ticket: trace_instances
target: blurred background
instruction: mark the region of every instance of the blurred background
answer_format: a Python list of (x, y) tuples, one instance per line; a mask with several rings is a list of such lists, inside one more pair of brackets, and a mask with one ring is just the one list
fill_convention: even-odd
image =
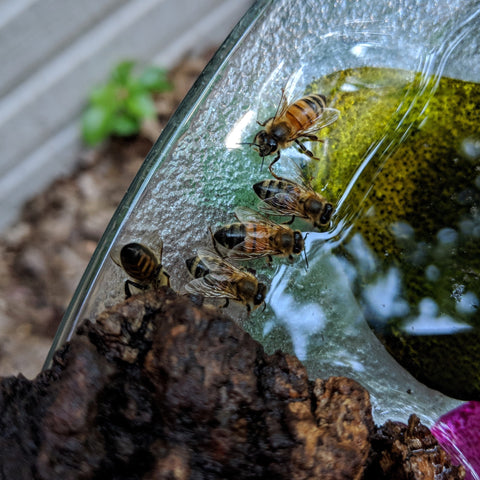
[[(22, 373), (30, 379), (40, 371), (58, 325), (102, 233), (147, 153), (174, 111), (217, 48), (252, 4), (253, 0), (98, 0), (0, 0), (0, 142), (2, 150), (0, 163), (0, 376)], [(98, 86), (112, 79), (112, 74), (126, 59), (135, 63), (131, 71), (123, 72), (129, 83), (135, 74), (142, 78), (142, 69), (153, 66), (165, 69), (165, 81), (157, 91), (150, 92), (156, 114), (141, 119), (138, 132), (117, 123), (117, 132), (87, 146), (82, 135), (82, 114), (93, 95), (99, 97)], [(146, 112), (150, 106), (137, 100), (134, 107)]]

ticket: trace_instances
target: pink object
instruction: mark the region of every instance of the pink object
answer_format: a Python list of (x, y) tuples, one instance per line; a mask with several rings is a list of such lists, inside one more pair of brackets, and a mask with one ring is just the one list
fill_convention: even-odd
[(464, 466), (466, 470), (466, 480), (480, 480), (480, 401), (471, 401), (462, 405), (440, 417), (431, 430), (432, 433), (440, 444), (451, 456), (454, 461)]

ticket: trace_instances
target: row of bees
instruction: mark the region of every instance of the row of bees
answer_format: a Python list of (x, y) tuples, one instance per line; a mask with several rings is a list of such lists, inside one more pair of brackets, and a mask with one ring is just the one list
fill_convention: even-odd
[[(266, 214), (292, 217), (288, 222), (281, 224), (274, 222), (261, 213), (246, 207), (237, 207), (234, 211), (238, 221), (223, 226), (211, 233), (212, 249), (199, 249), (196, 256), (186, 260), (186, 265), (193, 279), (185, 285), (186, 292), (204, 297), (225, 299), (225, 307), (231, 300), (246, 306), (248, 313), (264, 304), (268, 286), (258, 280), (253, 270), (240, 266), (235, 262), (265, 257), (269, 265), (273, 256), (288, 257), (290, 261), (304, 251), (304, 238), (301, 232), (288, 227), (296, 217), (304, 219), (317, 228), (323, 228), (329, 224), (333, 209), (332, 204), (314, 190), (305, 179), (299, 167), (292, 161), (292, 167), (295, 171), (295, 178), (288, 179), (277, 175), (271, 167), (280, 159), (280, 151), (294, 144), (310, 158), (316, 159), (311, 151), (306, 148), (302, 141), (321, 141), (316, 135), (318, 131), (334, 122), (338, 116), (338, 110), (327, 107), (326, 98), (319, 94), (311, 94), (289, 104), (283, 89), (282, 98), (274, 116), (259, 124), (263, 127), (248, 144), (257, 150), (263, 162), (265, 157), (276, 155), (268, 168), (273, 177), (254, 184), (253, 189), (261, 201), (261, 211)], [(170, 277), (161, 264), (162, 246), (156, 253), (141, 243), (128, 243), (121, 248), (118, 257), (112, 256), (113, 260), (124, 269), (130, 278), (125, 281), (125, 293), (127, 297), (131, 296), (131, 286), (142, 290), (170, 285)]]

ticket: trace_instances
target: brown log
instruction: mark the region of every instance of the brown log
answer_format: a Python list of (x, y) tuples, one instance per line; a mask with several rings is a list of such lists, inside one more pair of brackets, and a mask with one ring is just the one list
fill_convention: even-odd
[[(341, 377), (310, 381), (304, 367), (296, 357), (279, 352), (267, 356), (262, 346), (216, 308), (198, 305), (167, 288), (135, 296), (99, 315), (95, 323), (85, 322), (69, 344), (56, 354), (52, 368), (30, 382), (21, 376), (2, 379), (0, 386), (0, 479), (237, 479), (362, 479), (369, 472), (387, 474), (377, 466), (384, 455), (371, 449), (372, 445), (383, 451), (387, 449), (384, 437), (396, 440), (396, 429), (388, 425), (379, 430), (373, 425), (369, 393), (354, 380)], [(415, 431), (424, 431), (416, 423), (406, 440), (416, 442)], [(414, 468), (430, 468), (426, 460)], [(446, 456), (440, 459), (453, 472)], [(401, 457), (388, 454), (396, 462)], [(424, 442), (420, 447), (432, 448)], [(431, 457), (436, 463), (440, 457)]]

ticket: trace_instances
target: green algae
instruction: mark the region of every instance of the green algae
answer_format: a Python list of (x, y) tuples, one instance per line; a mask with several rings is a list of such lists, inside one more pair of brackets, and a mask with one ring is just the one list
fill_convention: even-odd
[[(352, 286), (373, 330), (399, 362), (425, 384), (457, 398), (480, 399), (480, 246), (480, 85), (449, 78), (426, 77), (414, 72), (374, 68), (362, 68), (336, 72), (316, 82), (311, 89), (326, 94), (341, 114), (337, 122), (325, 131), (325, 143), (319, 145), (314, 153), (321, 158), (321, 162), (311, 162), (316, 187), (338, 206), (332, 228), (338, 227), (344, 237), (340, 247), (333, 250), (357, 269)], [(364, 255), (374, 258), (375, 270), (363, 268), (351, 245), (360, 238)], [(375, 303), (370, 294), (376, 289), (386, 297)], [(392, 286), (383, 288), (389, 281)]]

